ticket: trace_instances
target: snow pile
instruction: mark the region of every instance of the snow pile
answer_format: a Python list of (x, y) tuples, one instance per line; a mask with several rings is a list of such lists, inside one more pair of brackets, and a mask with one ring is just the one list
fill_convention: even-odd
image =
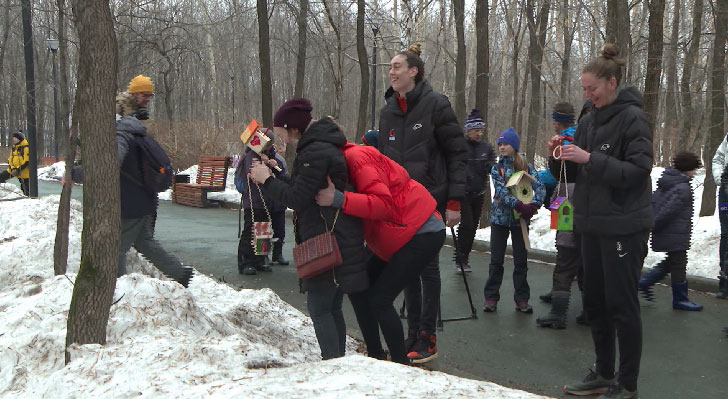
[[(144, 273), (134, 273), (118, 279), (108, 325), (106, 345), (73, 345), (68, 349), (72, 360), (66, 367), (64, 355), (67, 316), (80, 255), (81, 205), (73, 200), (71, 210), (68, 275), (54, 277), (52, 257), (58, 196), (47, 196), (37, 200), (25, 199), (3, 202), (0, 211), (0, 317), (0, 393), (3, 398), (129, 398), (133, 397), (172, 398), (284, 397), (289, 398), (420, 398), (424, 397), (493, 398), (540, 398), (544, 397), (481, 382), (371, 359), (354, 354), (358, 346), (350, 337), (347, 343), (347, 357), (329, 361), (319, 361), (320, 354), (311, 320), (267, 289), (237, 291), (205, 276), (196, 275), (188, 290), (173, 282), (147, 276), (154, 269), (133, 251), (128, 257), (130, 269)], [(11, 184), (1, 186), (0, 199), (16, 195)]]

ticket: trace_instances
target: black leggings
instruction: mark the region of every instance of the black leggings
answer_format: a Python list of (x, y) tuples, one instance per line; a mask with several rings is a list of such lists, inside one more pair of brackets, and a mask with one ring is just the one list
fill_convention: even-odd
[(417, 280), (425, 266), (431, 262), (432, 258), (437, 257), (445, 238), (445, 231), (417, 234), (406, 244), (395, 253), (387, 263), (376, 256), (372, 256), (368, 263), (368, 270), (370, 282), (370, 287), (365, 295), (349, 295), (356, 313), (357, 319), (370, 355), (377, 356), (383, 352), (379, 335), (380, 327), (393, 361), (404, 364), (408, 363), (405, 351), (403, 328), (400, 318), (393, 304), (395, 299), (404, 289), (407, 285)]

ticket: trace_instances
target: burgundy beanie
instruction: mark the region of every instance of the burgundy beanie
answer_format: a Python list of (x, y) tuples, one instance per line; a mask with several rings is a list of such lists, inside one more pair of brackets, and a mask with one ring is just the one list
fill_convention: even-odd
[(307, 128), (312, 118), (311, 112), (312, 108), (310, 101), (305, 98), (293, 98), (283, 103), (274, 114), (273, 127), (293, 128), (297, 128), (302, 132)]

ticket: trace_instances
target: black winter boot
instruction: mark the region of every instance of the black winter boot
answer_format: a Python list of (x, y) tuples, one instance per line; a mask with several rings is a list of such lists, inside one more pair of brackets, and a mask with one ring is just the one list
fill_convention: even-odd
[(183, 266), (183, 269), (180, 277), (176, 281), (182, 285), (183, 287), (188, 288), (189, 283), (194, 273), (194, 269), (191, 267), (187, 266)]
[(283, 242), (281, 241), (276, 241), (273, 243), (272, 258), (272, 262), (281, 265), (288, 265), (289, 263), (290, 262), (283, 258), (282, 254)]
[(719, 277), (719, 284), (718, 291), (716, 294), (716, 298), (721, 299), (728, 299), (728, 277), (724, 271), (721, 271)]
[(540, 300), (546, 303), (552, 303), (552, 292), (550, 292), (539, 296)]
[(654, 294), (652, 290), (652, 286), (657, 282), (664, 278), (667, 273), (659, 264), (642, 275), (639, 281), (638, 287), (646, 301), (654, 302)]
[(567, 324), (567, 314), (570, 298), (570, 292), (566, 291), (552, 291), (552, 307), (550, 312), (546, 317), (538, 317), (536, 321), (539, 326), (557, 329), (565, 329)]

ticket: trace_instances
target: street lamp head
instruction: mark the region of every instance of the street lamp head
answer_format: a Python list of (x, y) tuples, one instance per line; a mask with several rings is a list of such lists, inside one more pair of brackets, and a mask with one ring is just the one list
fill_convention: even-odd
[(56, 39), (47, 39), (46, 42), (47, 45), (50, 50), (55, 53), (58, 50), (59, 46), (59, 41)]
[(371, 28), (375, 37), (378, 32), (380, 26), (383, 22), (383, 18), (382, 18), (378, 16), (374, 16), (370, 18), (370, 20)]

